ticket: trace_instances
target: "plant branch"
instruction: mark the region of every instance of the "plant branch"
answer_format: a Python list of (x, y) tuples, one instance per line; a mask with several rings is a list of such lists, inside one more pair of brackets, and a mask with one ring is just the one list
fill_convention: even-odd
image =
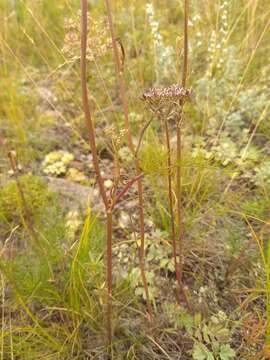
[(88, 96), (87, 77), (87, 62), (86, 58), (87, 42), (87, 24), (88, 4), (87, 0), (81, 0), (82, 13), (81, 24), (81, 79), (82, 93), (83, 109), (85, 116), (85, 121), (88, 133), (88, 136), (93, 160), (93, 164), (97, 179), (101, 196), (106, 209), (109, 207), (109, 203), (100, 170), (95, 139), (94, 128), (91, 114), (90, 109)]
[(146, 130), (147, 130), (151, 123), (153, 119), (152, 117), (144, 126), (141, 131), (139, 136), (139, 140), (135, 151), (135, 156), (137, 159), (139, 151), (141, 146), (142, 140)]
[(117, 194), (112, 206), (114, 207), (114, 206), (118, 204), (123, 197), (128, 191), (134, 183), (140, 180), (145, 175), (142, 173), (137, 176), (129, 181), (128, 182), (122, 190)]

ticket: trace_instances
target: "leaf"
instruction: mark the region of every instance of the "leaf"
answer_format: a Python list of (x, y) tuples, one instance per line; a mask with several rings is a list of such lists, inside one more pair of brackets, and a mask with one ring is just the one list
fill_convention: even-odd
[(168, 259), (162, 259), (160, 262), (160, 268), (166, 268), (168, 263)]
[(194, 316), (194, 324), (199, 327), (200, 327), (202, 321), (202, 317), (200, 313), (196, 313)]
[(182, 312), (180, 316), (180, 321), (181, 323), (189, 334), (191, 334), (193, 331), (194, 321), (192, 316), (186, 312)]
[(208, 344), (212, 341), (210, 339), (211, 334), (207, 326), (205, 325), (204, 324), (202, 331), (204, 341)]
[(235, 358), (236, 355), (234, 350), (231, 348), (229, 344), (224, 344), (220, 346), (220, 359), (223, 360), (227, 360)]
[(192, 355), (194, 360), (215, 360), (212, 353), (210, 352), (204, 344), (200, 343), (196, 343), (193, 349), (193, 351)]
[(173, 262), (171, 260), (168, 264), (168, 270), (172, 272), (175, 270), (175, 267)]
[(220, 342), (224, 342), (228, 341), (230, 337), (230, 333), (229, 329), (225, 328), (221, 328), (223, 329), (216, 329), (215, 334), (216, 340), (217, 338)]
[(130, 273), (129, 275), (129, 279), (131, 284), (131, 287), (135, 287), (139, 284), (140, 280), (140, 270), (137, 268), (133, 268)]

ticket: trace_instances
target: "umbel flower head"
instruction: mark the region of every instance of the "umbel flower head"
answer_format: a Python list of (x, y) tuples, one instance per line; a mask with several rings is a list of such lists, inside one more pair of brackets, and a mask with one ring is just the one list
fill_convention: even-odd
[(155, 87), (151, 88), (144, 92), (141, 98), (142, 100), (147, 102), (152, 110), (173, 109), (176, 105), (179, 109), (179, 106), (184, 104), (188, 100), (189, 100), (192, 94), (192, 90), (179, 86), (181, 85), (174, 84), (167, 87)]

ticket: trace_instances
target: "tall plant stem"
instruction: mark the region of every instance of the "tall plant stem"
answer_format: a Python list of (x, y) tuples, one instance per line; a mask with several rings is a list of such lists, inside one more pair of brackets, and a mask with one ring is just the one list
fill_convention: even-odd
[(111, 8), (109, 0), (105, 0), (109, 25), (111, 36), (114, 55), (115, 64), (116, 68), (116, 74), (119, 86), (120, 97), (122, 102), (123, 110), (124, 114), (125, 128), (127, 135), (127, 139), (129, 147), (134, 154), (134, 149), (131, 132), (129, 118), (128, 102), (123, 74), (123, 66), (121, 63), (115, 32)]
[[(183, 104), (184, 103), (180, 102), (180, 109), (178, 118), (177, 123), (177, 159), (176, 182), (177, 211), (177, 219), (178, 233), (179, 245), (180, 281), (182, 285), (183, 269), (183, 253), (184, 231), (183, 213), (182, 198), (182, 167), (181, 163), (182, 159), (182, 129), (181, 129), (183, 117)], [(188, 17), (189, 1), (185, 0), (184, 3), (184, 59), (183, 64), (182, 83), (182, 87), (186, 87), (188, 70)]]
[(177, 283), (176, 288), (176, 294), (178, 303), (180, 303), (180, 297), (181, 281), (179, 269), (179, 264), (177, 260), (177, 245), (175, 227), (174, 209), (173, 202), (172, 176), (171, 169), (172, 169), (171, 152), (170, 137), (167, 119), (164, 119), (165, 127), (166, 144), (167, 150), (167, 156), (168, 178), (168, 188), (169, 206), (170, 218), (171, 230), (171, 234), (173, 250), (173, 254), (175, 269)]
[(104, 185), (100, 170), (95, 139), (94, 128), (90, 108), (89, 103), (87, 81), (87, 66), (86, 62), (87, 38), (87, 33), (88, 23), (87, 25), (88, 4), (87, 0), (81, 0), (82, 13), (81, 24), (81, 79), (82, 93), (83, 109), (85, 116), (85, 121), (87, 129), (89, 142), (92, 154), (93, 164), (97, 179), (101, 196), (106, 209), (109, 207), (109, 204)]
[(183, 222), (182, 199), (182, 169), (181, 165), (182, 155), (182, 135), (180, 126), (181, 126), (180, 120), (177, 125), (177, 156), (176, 179), (176, 187), (177, 209), (177, 226), (178, 230), (179, 252), (179, 261), (180, 283), (182, 283), (183, 253), (183, 244), (184, 238), (183, 240), (184, 235)]
[(106, 213), (107, 219), (107, 259), (106, 258), (107, 266), (107, 332), (109, 352), (110, 354), (112, 350), (111, 346), (112, 342), (112, 287), (112, 233), (113, 225), (112, 212), (109, 208)]
[(96, 145), (94, 129), (89, 103), (87, 81), (87, 67), (86, 60), (87, 38), (87, 28), (88, 0), (81, 0), (82, 15), (81, 22), (81, 80), (82, 92), (83, 108), (85, 116), (85, 120), (88, 133), (89, 142), (92, 154), (94, 168), (101, 196), (106, 209), (107, 231), (107, 269), (107, 274), (106, 278), (107, 286), (107, 322), (106, 326), (107, 330), (107, 339), (110, 353), (112, 349), (112, 316), (112, 210), (110, 207), (110, 202), (107, 196), (100, 170)]
[(185, 2), (184, 7), (185, 5), (184, 12), (184, 60), (183, 64), (182, 83), (182, 87), (186, 87), (188, 72), (188, 27), (189, 9), (189, 0), (185, 0)]
[[(111, 34), (115, 62), (116, 68), (116, 73), (119, 86), (120, 97), (122, 102), (123, 109), (125, 122), (125, 128), (127, 135), (127, 139), (130, 150), (134, 157), (136, 176), (139, 176), (141, 172), (140, 163), (132, 140), (132, 136), (129, 119), (128, 101), (124, 77), (123, 72), (123, 66), (121, 63), (118, 47), (116, 39), (115, 32), (112, 15), (112, 12), (109, 0), (105, 0), (107, 10), (109, 26)], [(142, 181), (140, 176), (137, 181), (138, 196), (139, 208), (140, 232), (140, 241), (141, 239), (139, 254), (139, 259), (141, 275), (145, 293), (146, 299), (147, 309), (150, 322), (152, 319), (152, 308), (149, 293), (148, 285), (145, 273), (145, 238), (144, 215), (144, 211), (143, 188)]]

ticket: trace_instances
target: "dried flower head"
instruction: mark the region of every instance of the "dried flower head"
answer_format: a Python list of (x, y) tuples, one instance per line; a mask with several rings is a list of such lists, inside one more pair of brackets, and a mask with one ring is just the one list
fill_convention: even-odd
[(162, 88), (162, 87), (151, 88), (145, 92), (144, 92), (142, 96), (143, 100), (150, 101), (159, 101), (157, 102), (164, 101), (171, 101), (184, 100), (188, 99), (191, 95), (191, 90), (189, 89), (184, 88), (176, 84), (166, 87)]
[(164, 109), (173, 110), (177, 105), (178, 109), (180, 104), (183, 105), (185, 101), (186, 101), (191, 97), (192, 93), (191, 89), (187, 89), (180, 86), (176, 84), (165, 87), (159, 87), (151, 88), (145, 92), (143, 94), (141, 98), (142, 100), (147, 102), (150, 106), (151, 110), (155, 111), (156, 110), (162, 110)]
[[(99, 58), (107, 54), (107, 53), (112, 47), (112, 43), (109, 31), (109, 27), (107, 19), (104, 17), (97, 18), (93, 18), (88, 15), (88, 22), (90, 25), (88, 31), (87, 59), (87, 60), (92, 61), (97, 58)], [(64, 45), (62, 51), (66, 56), (74, 60), (78, 59), (80, 55), (80, 46), (81, 36), (80, 19), (81, 15), (79, 11), (79, 14), (77, 20), (69, 19), (65, 20), (65, 29), (66, 33), (64, 41)]]
[(107, 138), (109, 138), (111, 143), (114, 150), (114, 151), (118, 151), (119, 150), (126, 135), (126, 131), (125, 129), (121, 129), (119, 132), (115, 127), (116, 126), (111, 125), (111, 126), (105, 129), (104, 131)]

